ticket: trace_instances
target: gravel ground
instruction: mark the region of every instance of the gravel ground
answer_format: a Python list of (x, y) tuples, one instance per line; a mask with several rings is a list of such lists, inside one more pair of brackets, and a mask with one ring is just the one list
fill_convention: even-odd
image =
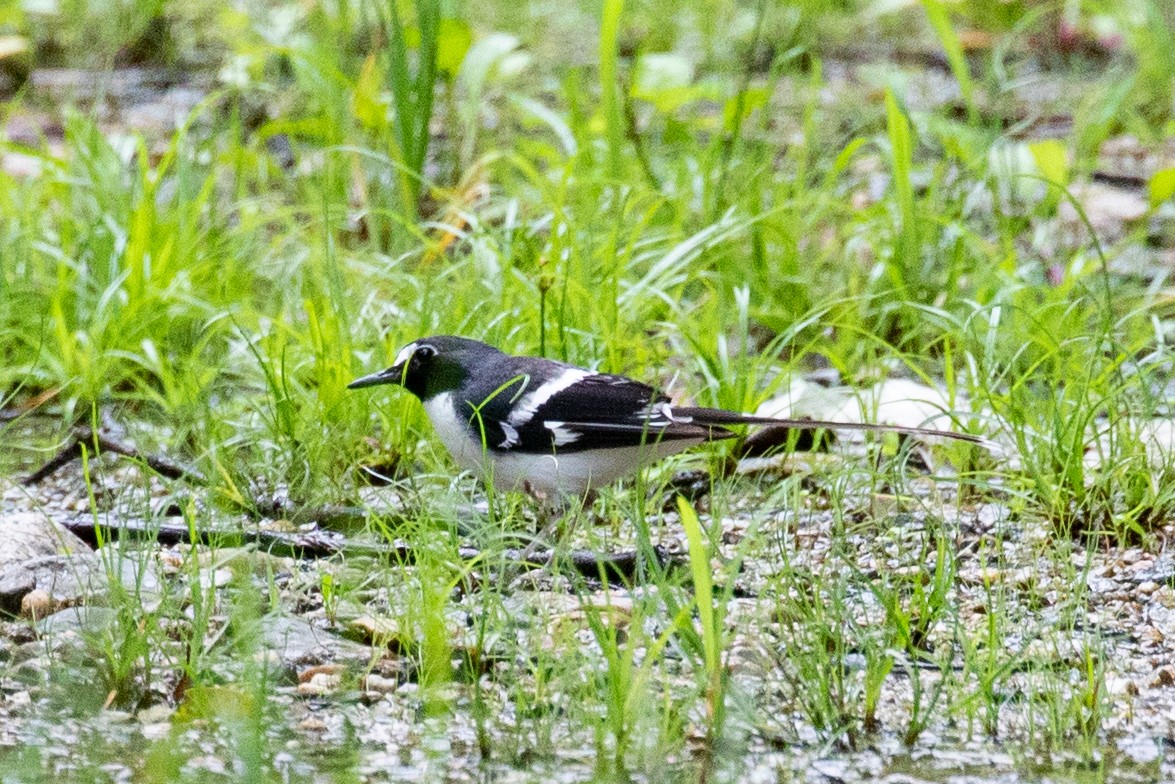
[[(905, 505), (880, 495), (839, 516), (813, 502), (783, 508), (762, 475), (720, 520), (723, 546), (715, 558), (716, 580), (734, 579), (737, 589), (727, 606), (730, 735), (743, 743), (741, 753), (717, 765), (716, 779), (916, 782), (1086, 781), (1091, 767), (1113, 781), (1175, 780), (1166, 751), (1175, 734), (1175, 561), (1163, 551), (1164, 530), (1149, 548), (1087, 550), (996, 503), (959, 507), (938, 498)], [(340, 764), (368, 780), (481, 780), (590, 780), (597, 766), (592, 730), (570, 721), (541, 723), (513, 713), (519, 703), (510, 689), (535, 687), (530, 675), (517, 675), (521, 652), (577, 649), (578, 662), (604, 659), (586, 617), (596, 611), (623, 629), (634, 622), (634, 606), (656, 606), (657, 585), (575, 593), (566, 579), (545, 573), (521, 575), (498, 593), (493, 629), (513, 641), (496, 661), (492, 645), (482, 642), (489, 676), (514, 669), (514, 677), (481, 677), (481, 698), (495, 712), (487, 744), (474, 721), (469, 684), (451, 683), (451, 711), (433, 715), (418, 683), (402, 589), (416, 579), (410, 570), (359, 559), (301, 562), (254, 551), (110, 544), (96, 554), (50, 522), (88, 509), (88, 495), (78, 467), (70, 465), (31, 491), (5, 479), (0, 488), (0, 602), (15, 616), (0, 624), (0, 748), (43, 748), (49, 769), (80, 765), (78, 756), (133, 771), (124, 751), (145, 740), (169, 738), (186, 771), (214, 773), (240, 767), (240, 741), (227, 725), (185, 721), (178, 662), (183, 656), (178, 634), (153, 636), (152, 670), (135, 705), (63, 706), (62, 685), (94, 677), (85, 635), (118, 625), (121, 605), (110, 597), (118, 586), (138, 597), (131, 606), (176, 629), (192, 622), (191, 583), (217, 595), (207, 622), (206, 647), (239, 636), (232, 597), (249, 584), (275, 595), (272, 611), (256, 617), (256, 649), (252, 655), (214, 657), (228, 690), (262, 660), (277, 677), (266, 703), (271, 747), (289, 747), (268, 763), (297, 777)], [(947, 538), (956, 557), (948, 604), (957, 610), (929, 626), (926, 647), (939, 667), (915, 668), (899, 650), (878, 702), (876, 731), (862, 736), (855, 751), (827, 745), (797, 704), (795, 668), (812, 641), (792, 615), (815, 606), (798, 590), (810, 579), (817, 594), (841, 587), (834, 627), (862, 640), (884, 620), (884, 608), (871, 587), (897, 575), (925, 585), (933, 572), (936, 536)], [(979, 636), (993, 611), (1000, 613), (999, 654), (1009, 664), (994, 742), (983, 732), (980, 710), (971, 723), (939, 711), (911, 747), (901, 741), (913, 711), (912, 671), (926, 693), (947, 676), (955, 700), (967, 689), (963, 656), (950, 648), (956, 624)], [(1104, 716), (1092, 756), (1061, 747), (1037, 747), (1048, 716), (1033, 706), (1045, 681), (1071, 694), (1082, 662), (1095, 661)], [(94, 490), (101, 509), (162, 509), (166, 486), (144, 480), (124, 461), (107, 463)], [(474, 651), (474, 618), (488, 607), (476, 590), (454, 594), (444, 611), (452, 650)], [(673, 552), (685, 552), (685, 536), (675, 514), (667, 514), (652, 536)], [(691, 689), (694, 682), (681, 658), (667, 655), (661, 678), (667, 688)], [(587, 544), (626, 548), (632, 530), (602, 533), (587, 526), (575, 534)], [(332, 607), (322, 593), (324, 573), (341, 584), (360, 584)], [(666, 761), (669, 778), (689, 778), (697, 761), (688, 755)], [(638, 618), (648, 635), (665, 630), (670, 616), (646, 612)], [(849, 650), (848, 669), (864, 669), (864, 655)], [(397, 574), (365, 583), (362, 574), (382, 569)], [(740, 554), (746, 561), (734, 577), (724, 574)], [(697, 719), (685, 731), (702, 735)]]

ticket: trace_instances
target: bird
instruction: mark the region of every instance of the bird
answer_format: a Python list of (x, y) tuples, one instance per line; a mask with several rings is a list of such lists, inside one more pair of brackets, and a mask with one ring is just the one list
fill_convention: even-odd
[(441, 335), (417, 339), (402, 348), (389, 368), (352, 380), (348, 389), (397, 384), (420, 399), (435, 432), (459, 467), (474, 473), (499, 490), (520, 490), (545, 499), (589, 498), (595, 490), (667, 457), (701, 444), (738, 437), (730, 426), (769, 425), (808, 430), (822, 429), (894, 432), (981, 442), (979, 437), (963, 433), (904, 426), (761, 417), (714, 408), (676, 406), (654, 387), (622, 375), (604, 373), (545, 358), (510, 355), (486, 343), (458, 336)]

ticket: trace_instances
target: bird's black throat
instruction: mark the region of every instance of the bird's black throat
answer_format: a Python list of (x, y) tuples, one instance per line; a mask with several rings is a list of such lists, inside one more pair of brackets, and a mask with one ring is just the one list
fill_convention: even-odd
[(464, 366), (445, 357), (436, 357), (429, 361), (427, 371), (410, 367), (402, 381), (402, 386), (423, 401), (427, 401), (438, 395), (458, 389), (465, 385), (470, 371)]

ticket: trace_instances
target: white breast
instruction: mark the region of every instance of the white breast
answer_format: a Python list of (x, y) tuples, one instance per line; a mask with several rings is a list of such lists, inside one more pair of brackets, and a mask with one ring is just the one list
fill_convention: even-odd
[(551, 496), (584, 496), (589, 490), (608, 484), (668, 456), (702, 443), (702, 439), (678, 440), (635, 447), (543, 454), (502, 451), (494, 452), (490, 460), (480, 438), (476, 438), (465, 417), (454, 408), (451, 393), (434, 396), (423, 404), (438, 437), (460, 467), (473, 473), (501, 490), (529, 490)]
[(458, 414), (453, 404), (452, 394), (447, 392), (435, 396), (424, 402), (424, 408), (440, 440), (461, 468), (480, 473), (482, 466), (483, 446), (480, 439), (475, 439), (467, 419)]

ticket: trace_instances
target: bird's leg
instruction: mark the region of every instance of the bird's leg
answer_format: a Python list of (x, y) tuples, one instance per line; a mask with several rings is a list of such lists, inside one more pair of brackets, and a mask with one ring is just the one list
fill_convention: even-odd
[[(574, 524), (583, 510), (590, 507), (595, 497), (595, 491), (591, 490), (582, 497), (559, 495), (552, 497), (532, 489), (527, 481), (522, 486), (528, 493), (539, 502), (538, 517), (546, 522), (530, 543), (522, 550), (522, 560), (528, 559), (542, 548), (549, 546), (552, 551), (556, 550), (559, 543), (567, 538), (574, 531)], [(571, 525), (565, 525), (570, 521)]]

